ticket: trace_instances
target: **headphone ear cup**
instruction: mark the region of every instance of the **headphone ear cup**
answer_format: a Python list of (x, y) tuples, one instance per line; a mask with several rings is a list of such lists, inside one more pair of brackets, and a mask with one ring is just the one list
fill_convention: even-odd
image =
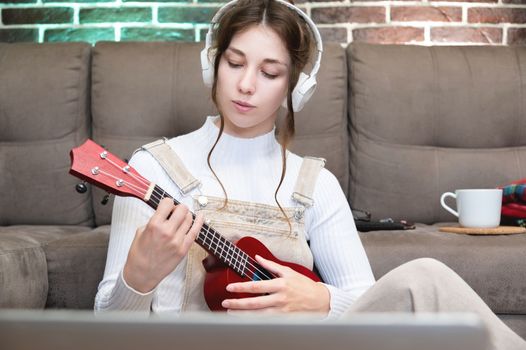
[(309, 76), (302, 72), (299, 77), (298, 82), (292, 93), (292, 99), (293, 109), (295, 113), (301, 111), (306, 103), (310, 98), (314, 92), (316, 88), (316, 81), (315, 76)]
[(208, 47), (205, 47), (201, 52), (200, 56), (202, 69), (202, 75), (205, 86), (210, 87), (212, 87), (214, 78), (214, 69), (213, 65), (208, 56)]
[[(303, 107), (308, 100), (312, 95), (315, 89), (316, 81), (314, 77), (309, 77), (306, 73), (301, 72), (296, 85), (292, 93), (292, 106), (294, 112), (299, 112)], [(287, 99), (286, 97), (281, 105), (286, 109), (288, 108), (287, 103)], [(305, 96), (305, 91), (307, 91), (309, 95)]]

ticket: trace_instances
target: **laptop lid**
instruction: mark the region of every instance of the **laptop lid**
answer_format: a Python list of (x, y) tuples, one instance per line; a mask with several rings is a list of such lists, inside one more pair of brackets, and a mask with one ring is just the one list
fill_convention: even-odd
[(83, 350), (94, 349), (159, 350), (198, 349), (230, 350), (237, 349), (260, 350), (300, 349), (305, 350), (439, 350), (448, 349), (479, 350), (486, 349), (488, 342), (488, 334), (478, 318), (470, 314), (357, 314), (344, 319), (328, 321), (318, 321), (310, 315), (289, 315), (276, 317), (250, 316), (230, 316), (225, 314), (211, 313), (176, 316), (147, 316), (129, 312), (107, 313), (96, 315), (89, 311), (53, 311), (49, 310), (13, 311), (0, 311), (0, 343), (2, 349), (19, 350), (31, 349), (48, 350), (74, 349)]

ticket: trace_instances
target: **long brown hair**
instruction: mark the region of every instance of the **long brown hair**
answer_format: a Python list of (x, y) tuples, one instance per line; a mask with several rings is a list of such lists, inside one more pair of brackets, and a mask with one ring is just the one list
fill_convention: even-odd
[[(233, 37), (238, 34), (256, 25), (262, 24), (271, 29), (280, 37), (286, 48), (290, 57), (291, 66), (289, 70), (289, 81), (287, 95), (287, 114), (278, 130), (278, 141), (281, 146), (282, 160), (282, 171), (280, 180), (274, 194), (275, 201), (284, 215), (288, 219), (277, 198), (277, 194), (285, 177), (286, 169), (286, 151), (295, 133), (294, 114), (291, 95), (300, 74), (307, 64), (313, 51), (314, 43), (313, 36), (307, 24), (299, 14), (274, 0), (240, 0), (231, 7), (220, 19), (213, 33), (213, 40), (211, 52), (214, 56), (214, 79), (212, 87), (212, 99), (217, 107), (217, 80), (219, 63), (224, 53), (228, 48)], [(225, 188), (210, 165), (211, 155), (221, 136), (224, 128), (224, 117), (220, 112), (220, 128), (218, 136), (208, 155), (208, 166), (220, 184), (225, 196), (225, 203), (222, 207), (226, 206), (228, 200)]]

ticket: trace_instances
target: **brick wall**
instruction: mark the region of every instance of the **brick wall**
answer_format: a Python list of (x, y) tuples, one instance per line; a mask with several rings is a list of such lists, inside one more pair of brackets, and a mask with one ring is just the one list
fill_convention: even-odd
[[(460, 44), (505, 45), (526, 45), (526, 0), (495, 0), (423, 1), (400, 0), (378, 1), (374, 0), (352, 1), (301, 0), (296, 2), (318, 25), (324, 39), (344, 43), (355, 41), (382, 43), (405, 43), (429, 45)], [(7, 42), (36, 41), (40, 42), (55, 41), (82, 41), (95, 42), (101, 40), (165, 40), (202, 41), (209, 21), (222, 2), (213, 2), (209, 0), (181, 0), (177, 1), (149, 0), (138, 1), (116, 0), (78, 0), (74, 2), (66, 0), (0, 0), (0, 41)]]

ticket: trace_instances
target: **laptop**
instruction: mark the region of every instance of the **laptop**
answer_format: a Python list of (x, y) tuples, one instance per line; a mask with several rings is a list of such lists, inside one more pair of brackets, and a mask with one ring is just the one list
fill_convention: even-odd
[(276, 317), (250, 316), (232, 316), (221, 313), (192, 314), (179, 316), (147, 316), (129, 312), (106, 313), (95, 315), (91, 311), (45, 310), (1, 310), (0, 315), (0, 348), (12, 350), (67, 350), (115, 349), (138, 350), (193, 350), (232, 350), (236, 349), (263, 350), (299, 349), (304, 350), (440, 350), (448, 349), (482, 350), (488, 347), (488, 333), (478, 318), (471, 314), (358, 314), (345, 319), (320, 321), (309, 315), (290, 315)]

